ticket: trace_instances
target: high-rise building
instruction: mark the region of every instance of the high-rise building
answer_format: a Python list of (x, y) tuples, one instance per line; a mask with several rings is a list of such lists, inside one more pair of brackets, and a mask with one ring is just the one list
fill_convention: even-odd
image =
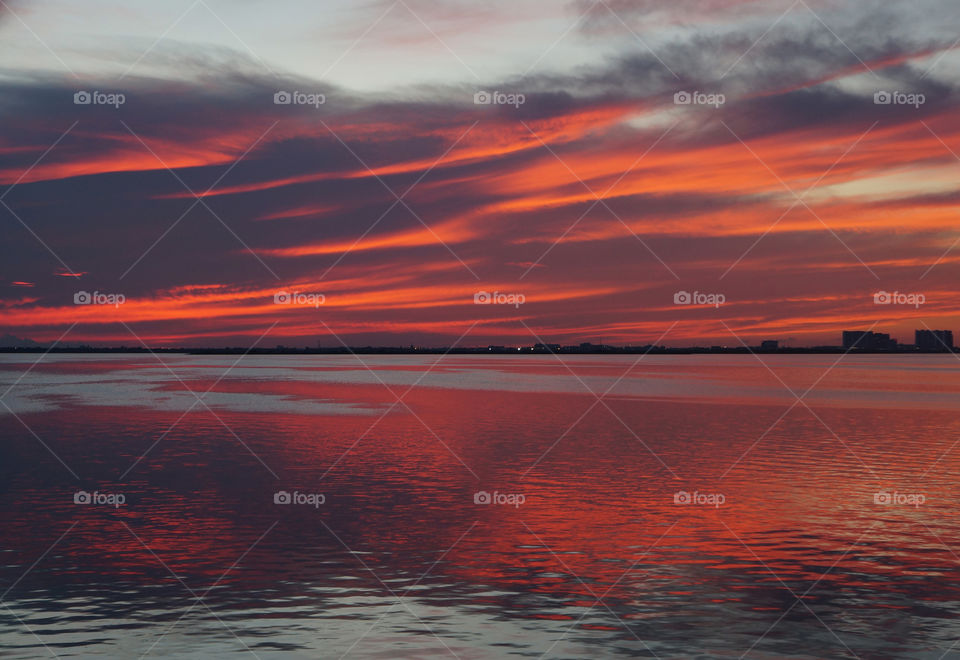
[(934, 330), (924, 329), (915, 331), (915, 344), (918, 350), (925, 351), (941, 351), (946, 352), (952, 350), (954, 346), (952, 330)]
[(846, 349), (875, 350), (895, 350), (898, 344), (896, 339), (892, 339), (889, 334), (871, 332), (869, 331), (843, 331), (842, 336), (843, 347)]
[(842, 344), (844, 349), (849, 349), (860, 345), (864, 338), (868, 333), (864, 331), (843, 331), (842, 336)]

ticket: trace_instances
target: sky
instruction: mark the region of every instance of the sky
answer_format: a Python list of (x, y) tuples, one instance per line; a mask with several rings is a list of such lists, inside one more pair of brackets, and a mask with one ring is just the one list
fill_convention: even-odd
[(2, 0), (0, 12), (0, 334), (47, 342), (140, 346), (528, 345), (536, 342), (737, 346), (771, 338), (793, 346), (838, 344), (842, 330), (873, 328), (910, 344), (915, 327), (960, 330), (960, 187), (960, 7), (949, 0), (860, 1), (806, 0), (587, 0), (470, 2), (410, 0), (83, 2)]

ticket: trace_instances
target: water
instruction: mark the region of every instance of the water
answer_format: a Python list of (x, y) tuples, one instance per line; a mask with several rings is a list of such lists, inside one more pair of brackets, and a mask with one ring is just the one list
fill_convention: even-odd
[[(48, 356), (24, 376), (38, 356), (0, 355), (0, 520), (0, 654), (4, 657), (211, 657), (255, 655), (261, 658), (395, 657), (926, 658), (960, 657), (960, 520), (956, 514), (960, 433), (960, 361), (947, 356), (789, 356), (648, 356), (507, 356), (344, 356), (171, 356)], [(76, 491), (124, 497), (123, 505), (74, 503)], [(275, 504), (281, 490), (315, 503)], [(475, 503), (481, 490), (504, 503)]]

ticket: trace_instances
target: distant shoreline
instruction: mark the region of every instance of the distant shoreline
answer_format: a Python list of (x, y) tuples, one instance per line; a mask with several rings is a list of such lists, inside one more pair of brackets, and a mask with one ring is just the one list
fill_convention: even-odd
[(784, 354), (788, 355), (825, 354), (916, 355), (957, 354), (960, 349), (940, 350), (899, 349), (895, 350), (849, 349), (841, 347), (778, 348), (768, 349), (757, 347), (699, 347), (677, 348), (657, 346), (599, 347), (588, 349), (577, 347), (564, 347), (548, 349), (529, 347), (476, 347), (472, 348), (388, 347), (349, 347), (311, 348), (305, 347), (247, 348), (237, 347), (215, 348), (61, 347), (53, 348), (38, 346), (34, 347), (0, 347), (0, 354), (37, 354), (48, 353), (65, 354), (152, 354), (217, 355), (417, 355), (588, 355), (712, 355)]

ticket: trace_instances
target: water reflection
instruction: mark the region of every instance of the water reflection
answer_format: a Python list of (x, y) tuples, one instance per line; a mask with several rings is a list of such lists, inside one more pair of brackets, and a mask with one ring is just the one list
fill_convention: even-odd
[[(281, 357), (260, 359), (217, 384), (215, 403), (190, 410), (148, 403), (181, 384), (139, 359), (71, 360), (43, 365), (16, 387), (22, 401), (42, 401), (44, 410), (0, 416), (3, 605), (0, 643), (6, 656), (209, 657), (251, 651), (271, 657), (534, 657), (804, 657), (934, 658), (958, 656), (960, 599), (957, 459), (950, 450), (960, 435), (956, 405), (927, 395), (957, 391), (957, 371), (934, 356), (907, 368), (865, 358), (824, 378), (826, 390), (847, 392), (839, 405), (791, 405), (783, 386), (750, 357), (718, 364), (684, 358), (645, 364), (626, 380), (655, 382), (616, 388), (603, 406), (552, 359), (520, 361), (457, 358), (443, 364), (442, 388), (429, 376), (391, 409), (396, 398), (367, 372), (345, 363), (292, 366)], [(150, 400), (141, 405), (112, 405), (62, 393), (89, 380), (138, 381)], [(793, 358), (773, 368), (798, 393), (812, 385), (836, 358)], [(632, 359), (582, 359), (573, 369), (598, 393), (612, 385)], [(228, 366), (206, 358), (179, 358), (174, 370), (197, 393), (213, 385)], [(434, 359), (394, 358), (373, 365), (399, 396)], [(122, 507), (74, 504), (77, 491), (125, 494)], [(710, 385), (687, 395), (648, 396), (657, 380)], [(275, 504), (276, 492), (325, 495), (323, 505)], [(876, 504), (876, 493), (924, 494), (923, 505)], [(475, 504), (477, 491), (524, 497), (523, 504)], [(326, 412), (289, 412), (290, 402), (329, 402)], [(9, 362), (1, 372), (12, 383), (26, 367)], [(240, 401), (259, 396), (275, 397), (245, 409)], [(543, 376), (563, 382), (538, 391)], [(690, 494), (692, 504), (675, 504), (679, 492)]]

